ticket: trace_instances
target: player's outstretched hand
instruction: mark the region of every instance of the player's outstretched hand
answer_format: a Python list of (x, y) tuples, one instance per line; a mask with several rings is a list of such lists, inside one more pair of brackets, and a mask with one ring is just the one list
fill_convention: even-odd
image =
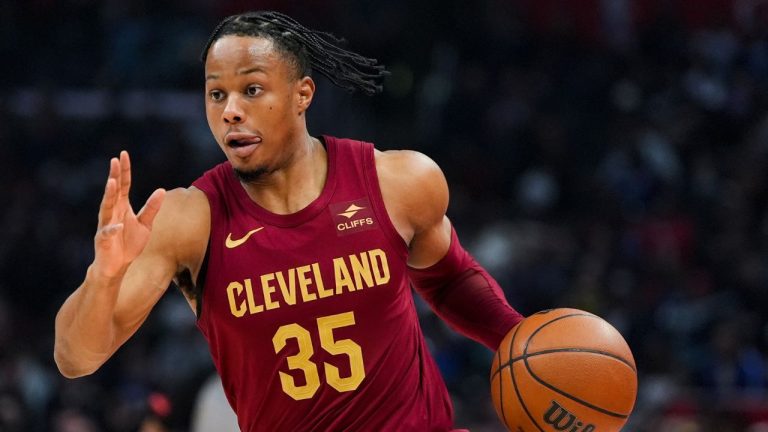
[(92, 268), (101, 277), (113, 278), (122, 276), (130, 264), (142, 251), (149, 240), (153, 222), (162, 204), (166, 191), (160, 188), (154, 191), (138, 214), (134, 212), (129, 201), (129, 194), (131, 183), (131, 170), (129, 154), (125, 151), (121, 151), (119, 159), (113, 157), (110, 161), (110, 170), (99, 212), (98, 221), (98, 227), (95, 237), (95, 256)]

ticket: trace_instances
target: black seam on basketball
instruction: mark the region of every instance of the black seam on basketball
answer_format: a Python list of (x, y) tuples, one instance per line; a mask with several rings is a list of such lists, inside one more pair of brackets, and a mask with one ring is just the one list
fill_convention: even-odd
[[(503, 369), (512, 364), (509, 362), (502, 364), (501, 361), (501, 357), (500, 352), (501, 346), (497, 349), (497, 353), (499, 356), (499, 365), (497, 369), (493, 371), (491, 377), (491, 382), (494, 377), (500, 373)], [(519, 331), (520, 325), (518, 325), (514, 328), (514, 332), (510, 346), (510, 352), (508, 353), (508, 357), (511, 357), (513, 344), (518, 331)]]
[[(499, 376), (499, 401), (498, 401), (501, 411), (503, 423), (507, 425), (506, 417), (504, 408), (503, 387), (503, 376)], [(499, 365), (501, 364), (501, 355), (500, 350), (497, 350), (497, 354)], [(501, 367), (498, 368), (496, 372), (500, 371)], [(493, 383), (493, 376), (491, 381)]]
[[(511, 368), (514, 362), (519, 360), (523, 360), (528, 356), (527, 352), (528, 344), (531, 338), (543, 327), (561, 319), (573, 316), (584, 316), (597, 317), (587, 313), (574, 313), (572, 314), (566, 315), (555, 318), (542, 324), (531, 334), (526, 342), (523, 352), (523, 355), (513, 359), (511, 355), (511, 350), (510, 348), (509, 359), (505, 364), (499, 366), (499, 371), (503, 369), (503, 367), (509, 366)], [(535, 314), (545, 314), (555, 309), (548, 309)], [(514, 335), (512, 341), (514, 343)], [(510, 343), (510, 347), (514, 346)], [(515, 337), (517, 333), (516, 330)]]
[(551, 385), (540, 378), (533, 372), (528, 362), (528, 347), (531, 339), (546, 326), (562, 319), (575, 316), (586, 316), (594, 318), (602, 319), (594, 315), (582, 313), (575, 313), (558, 317), (539, 326), (526, 340), (523, 352), (523, 360), (526, 368), (531, 377), (546, 387), (574, 401), (599, 412), (610, 416), (624, 419), (628, 417), (628, 415), (616, 413), (589, 403), (565, 392)]
[(602, 355), (619, 361), (624, 364), (636, 373), (636, 368), (624, 358), (609, 352), (584, 348), (557, 348), (559, 349), (554, 349), (539, 351), (529, 354), (520, 356), (509, 360), (505, 365), (505, 366), (513, 364), (515, 362), (529, 358), (558, 352), (579, 352)]
[[(512, 381), (512, 386), (515, 391), (517, 397), (519, 402), (526, 414), (532, 422), (540, 432), (546, 432), (538, 424), (528, 409), (524, 401), (516, 384), (516, 379), (514, 371), (510, 363), (510, 374)], [(515, 345), (514, 343), (521, 326), (522, 326), (522, 322), (518, 327), (513, 336), (511, 342), (509, 346), (509, 351), (508, 355), (511, 359), (513, 350)]]
[(500, 353), (497, 349), (497, 353), (499, 357), (499, 365), (497, 369), (492, 372), (491, 379), (492, 381), (496, 376), (496, 375), (500, 374), (503, 369), (511, 364), (512, 363), (508, 362), (502, 364), (500, 358), (501, 358)]
[(551, 385), (536, 375), (531, 369), (526, 358), (524, 362), (526, 368), (531, 376), (533, 378), (538, 382), (548, 388), (576, 402), (589, 408), (607, 415), (613, 417), (625, 419), (630, 415), (626, 414), (621, 414), (600, 407), (576, 397)]
[[(525, 343), (523, 351), (523, 356), (526, 356), (529, 343), (532, 337), (543, 327), (566, 316), (562, 317), (557, 317), (541, 325), (529, 335)], [(518, 397), (526, 413), (535, 426), (541, 431), (544, 432), (544, 431), (533, 416), (532, 416), (520, 395), (516, 385), (513, 385), (518, 395)], [(510, 373), (514, 380), (515, 375), (512, 364), (510, 362)], [(565, 316), (580, 315), (586, 315), (584, 314), (573, 314)], [(510, 352), (510, 358), (512, 357)], [(526, 369), (527, 367), (527, 361), (526, 363)]]
[[(506, 426), (506, 417), (504, 409), (503, 388), (503, 379), (500, 375), (499, 380), (499, 403), (501, 410), (502, 418)], [(499, 362), (499, 367), (495, 370), (492, 373), (490, 380), (491, 386), (495, 377), (500, 374), (503, 369), (507, 365), (502, 365), (501, 358), (501, 345), (497, 350), (496, 354), (498, 358)], [(512, 343), (519, 330), (519, 326), (516, 327), (513, 336)], [(511, 356), (511, 349), (509, 355), (507, 356)], [(510, 348), (514, 345), (510, 344)]]
[[(503, 387), (503, 377), (499, 376), (499, 403), (501, 407), (502, 414), (502, 418), (506, 426), (507, 424), (506, 417), (504, 408)], [(520, 325), (517, 325), (513, 334), (511, 343), (510, 344), (510, 351), (507, 356), (510, 357), (512, 353), (512, 349), (514, 341), (520, 328)], [(500, 347), (496, 350), (499, 357), (499, 368), (494, 375), (494, 376), (500, 373), (503, 368), (501, 365), (501, 358)], [(511, 371), (510, 369), (510, 375), (512, 376)], [(514, 377), (511, 378), (514, 380)]]

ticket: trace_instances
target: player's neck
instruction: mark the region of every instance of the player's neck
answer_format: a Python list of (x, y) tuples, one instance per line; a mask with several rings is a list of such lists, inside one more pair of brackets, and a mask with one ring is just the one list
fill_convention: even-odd
[(307, 133), (302, 140), (286, 165), (275, 171), (270, 173), (256, 183), (243, 185), (250, 198), (262, 207), (276, 214), (291, 214), (303, 209), (319, 196), (323, 189), (326, 181), (328, 169), (327, 152), (318, 139), (312, 137)]

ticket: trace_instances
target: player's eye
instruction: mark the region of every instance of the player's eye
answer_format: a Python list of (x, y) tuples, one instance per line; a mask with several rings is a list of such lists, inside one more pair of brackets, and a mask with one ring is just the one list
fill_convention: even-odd
[(211, 90), (208, 94), (210, 99), (215, 102), (216, 102), (220, 101), (224, 99), (224, 94), (222, 91), (218, 90)]
[(256, 96), (261, 93), (262, 90), (260, 86), (254, 85), (250, 85), (252, 86), (248, 86), (246, 90), (246, 94), (249, 96)]

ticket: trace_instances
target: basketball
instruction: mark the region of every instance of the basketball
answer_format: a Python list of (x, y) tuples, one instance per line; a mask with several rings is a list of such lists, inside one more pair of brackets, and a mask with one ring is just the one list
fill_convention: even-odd
[(490, 378), (492, 399), (498, 416), (511, 432), (561, 431), (570, 432), (619, 431), (627, 420), (634, 406), (637, 390), (637, 371), (630, 348), (619, 332), (605, 320), (591, 313), (576, 309), (561, 308), (539, 312), (528, 317), (515, 326), (503, 339), (493, 360)]

